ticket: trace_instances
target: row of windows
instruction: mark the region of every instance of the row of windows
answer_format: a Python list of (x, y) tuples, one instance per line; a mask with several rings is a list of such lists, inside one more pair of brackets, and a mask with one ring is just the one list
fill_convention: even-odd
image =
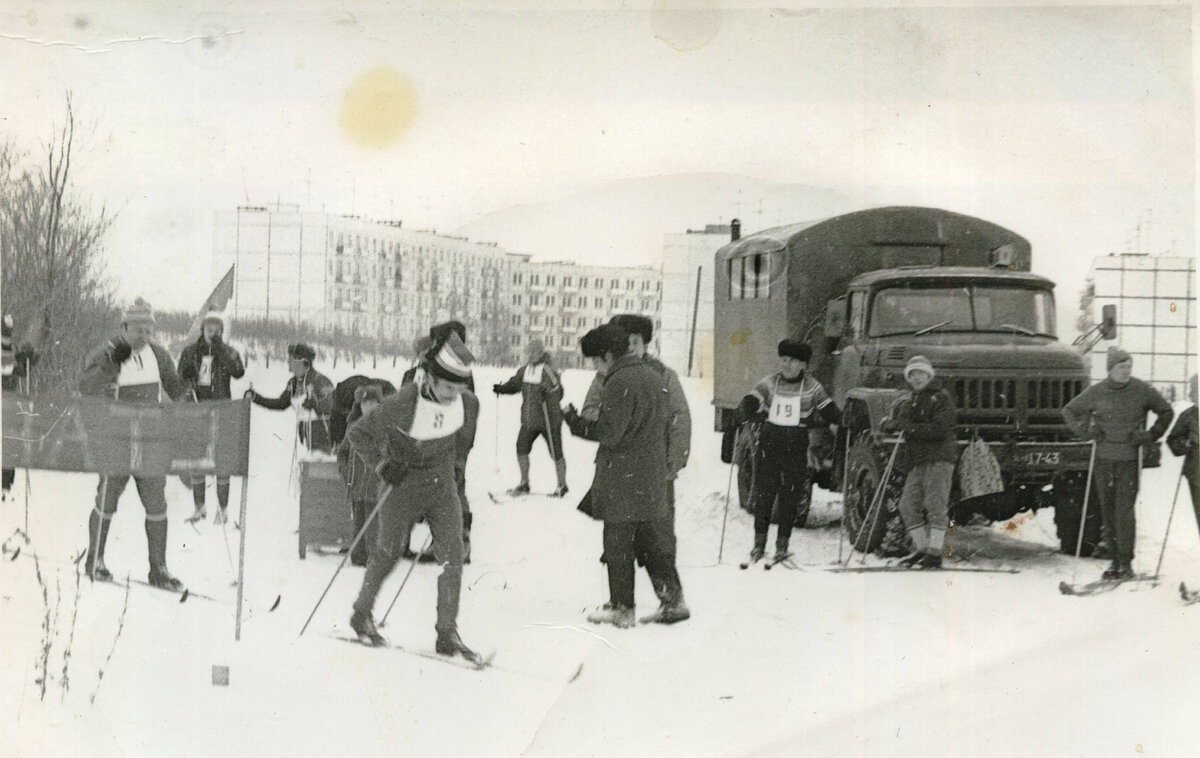
[[(653, 282), (649, 280), (642, 280), (640, 291), (650, 291), (652, 282), (656, 291), (661, 291), (661, 282)], [(529, 284), (533, 286), (542, 286), (541, 274), (531, 273), (529, 277)], [(512, 284), (525, 284), (525, 274), (521, 272), (514, 272), (512, 276)], [(557, 275), (547, 274), (545, 278), (545, 286), (555, 286), (557, 282)], [(593, 289), (603, 289), (605, 285), (604, 279), (598, 277), (593, 280)], [(619, 289), (622, 283), (620, 279), (610, 279), (609, 284), (609, 289)], [(562, 287), (573, 287), (573, 277), (563, 276)], [(624, 282), (626, 290), (631, 291), (635, 289), (636, 280), (629, 279)], [(584, 287), (588, 285), (587, 277), (581, 277), (579, 286)]]

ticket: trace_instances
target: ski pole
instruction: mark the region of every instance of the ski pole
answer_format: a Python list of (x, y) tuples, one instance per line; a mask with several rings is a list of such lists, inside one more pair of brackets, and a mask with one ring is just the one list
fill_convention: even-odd
[(1166, 545), (1182, 481), (1184, 477), (1184, 470), (1181, 466), (1180, 476), (1177, 479), (1176, 486), (1166, 527), (1162, 546), (1153, 577), (1153, 580), (1157, 581), (1165, 553)]
[(93, 583), (95, 580), (95, 574), (99, 558), (100, 550), (99, 546), (100, 534), (103, 529), (102, 523), (104, 519), (104, 508), (107, 497), (108, 477), (102, 474), (98, 506), (100, 510), (96, 528), (91, 545), (89, 547), (89, 552), (93, 547), (95, 550), (95, 555), (89, 555), (91, 566), (89, 572), (89, 578)]
[(845, 515), (846, 495), (848, 490), (849, 470), (848, 466), (850, 445), (850, 436), (849, 429), (847, 429), (845, 449), (843, 460), (843, 472), (842, 493), (843, 515), (842, 519), (843, 523), (839, 530), (839, 536), (837, 565), (840, 565), (842, 561), (842, 550), (845, 533)]
[[(1095, 439), (1090, 442), (1091, 448), (1087, 480), (1085, 484), (1084, 500), (1082, 506), (1075, 555), (1076, 560), (1080, 557), (1085, 530), (1087, 513), (1089, 502), (1091, 485), (1094, 474), (1094, 467), (1096, 451)], [(1117, 546), (1113, 545), (1109, 547), (1115, 551)]]
[(494, 426), (494, 435), (493, 454), (494, 472), (499, 473), (498, 455), (500, 416), (499, 393), (494, 393), (495, 406), (496, 410), (496, 416)]
[[(875, 510), (877, 501), (882, 506), (882, 495), (891, 472), (895, 459), (903, 438), (902, 432), (897, 439), (888, 462), (871, 500), (868, 510), (864, 516), (846, 559), (843, 567), (847, 566), (852, 559), (853, 551), (860, 543), (863, 531), (866, 527), (868, 520), (872, 521), (871, 529), (873, 533), (879, 512)], [(863, 549), (863, 561), (865, 564), (865, 556), (868, 551)], [(871, 517), (874, 511), (874, 519)]]
[(387, 618), (397, 601), (401, 593), (419, 561), (419, 558), (429, 550), (433, 541), (432, 528), (431, 532), (420, 552), (415, 555), (412, 559), (408, 570), (390, 605), (381, 620), (379, 626), (385, 626)]
[[(879, 515), (883, 509), (883, 503), (887, 485), (889, 481), (899, 447), (903, 438), (903, 433), (901, 433), (897, 440), (876, 492), (875, 500), (877, 501), (874, 515), (868, 535), (868, 543), (870, 540), (870, 535), (873, 534), (879, 518)], [(865, 558), (868, 552), (866, 549), (862, 549), (860, 557), (860, 564), (865, 564)]]
[(338, 566), (325, 589), (322, 593), (302, 628), (298, 636), (302, 636), (307, 627), (332, 586), (338, 575), (352, 555), (354, 549), (363, 537), (370, 525), (393, 490), (393, 485), (389, 484), (381, 494), (376, 505), (353, 540), (349, 549)]
[(546, 430), (546, 440), (552, 456), (552, 458), (555, 462), (559, 461), (552, 437), (552, 432), (547, 407), (545, 402), (543, 399), (542, 404), (543, 417)]
[[(718, 557), (718, 565), (722, 562), (723, 554), (723, 547), (725, 539), (728, 516), (729, 510), (731, 490), (733, 477), (734, 465), (730, 462), (730, 467), (724, 506), (724, 511)], [(739, 431), (735, 434), (740, 433), (740, 429)]]

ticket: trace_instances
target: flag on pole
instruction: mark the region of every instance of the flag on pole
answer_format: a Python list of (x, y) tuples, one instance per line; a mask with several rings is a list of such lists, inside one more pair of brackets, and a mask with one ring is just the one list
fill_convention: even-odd
[(223, 311), (233, 294), (234, 285), (235, 265), (231, 265), (229, 269), (205, 301), (192, 321), (187, 334), (182, 342), (172, 345), (173, 350), (177, 352), (191, 342), (198, 338), (202, 322), (207, 313)]

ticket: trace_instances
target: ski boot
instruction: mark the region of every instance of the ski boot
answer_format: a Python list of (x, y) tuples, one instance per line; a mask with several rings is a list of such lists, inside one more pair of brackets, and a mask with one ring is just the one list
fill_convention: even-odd
[(84, 574), (96, 581), (102, 581), (109, 582), (113, 581), (113, 576), (110, 571), (106, 568), (102, 557), (97, 558), (94, 562), (94, 568), (90, 553), (85, 560), (84, 569)]
[(350, 622), (351, 629), (355, 632), (360, 642), (366, 645), (376, 647), (386, 647), (389, 643), (379, 632), (371, 615), (367, 613), (361, 613), (357, 611), (352, 616)]
[(176, 578), (167, 570), (165, 566), (154, 568), (149, 572), (148, 581), (151, 585), (158, 588), (176, 592), (182, 592), (185, 588), (182, 582)]
[(917, 564), (921, 562), (925, 555), (925, 553), (921, 551), (917, 551), (901, 559), (897, 564), (899, 567), (912, 569), (917, 568)]
[(667, 625), (684, 621), (690, 619), (690, 612), (686, 604), (682, 600), (672, 603), (663, 603), (657, 611), (640, 619), (640, 623), (655, 623)]
[(632, 628), (636, 623), (634, 608), (614, 606), (610, 603), (606, 603), (601, 607), (587, 616), (588, 622), (596, 624), (611, 624), (618, 628)]
[(522, 482), (516, 486), (506, 491), (509, 496), (518, 496), (530, 494), (530, 487), (528, 482)]
[(466, 646), (455, 629), (439, 630), (434, 651), (440, 655), (451, 657), (460, 656), (478, 666), (482, 664), (482, 658), (475, 652)]
[(186, 521), (193, 524), (204, 521), (207, 517), (207, 511), (205, 505), (197, 505), (192, 516), (188, 517)]
[(569, 492), (569, 488), (565, 485), (561, 485), (554, 490), (550, 495), (550, 497), (557, 498), (562, 498)]
[(1121, 571), (1121, 566), (1118, 560), (1114, 558), (1108, 568), (1106, 568), (1102, 574), (1102, 580), (1111, 581), (1118, 579)]
[(925, 553), (912, 568), (918, 569), (942, 569), (942, 556), (938, 553)]
[(214, 525), (222, 525), (226, 524), (228, 520), (226, 508), (220, 508), (216, 514), (214, 518)]
[(752, 563), (763, 559), (765, 555), (765, 547), (756, 546), (750, 551), (749, 561)]
[(1121, 563), (1115, 577), (1116, 580), (1121, 581), (1131, 580), (1136, 578), (1136, 574), (1129, 563)]

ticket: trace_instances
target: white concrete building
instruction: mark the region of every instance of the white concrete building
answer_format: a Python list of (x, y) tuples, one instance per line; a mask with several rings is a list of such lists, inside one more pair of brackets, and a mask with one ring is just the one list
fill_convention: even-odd
[(730, 241), (730, 225), (710, 224), (703, 229), (665, 235), (662, 265), (662, 329), (657, 331), (658, 348), (661, 360), (682, 376), (689, 375), (711, 378), (713, 369), (714, 282), (713, 277), (714, 254), (717, 249)]

